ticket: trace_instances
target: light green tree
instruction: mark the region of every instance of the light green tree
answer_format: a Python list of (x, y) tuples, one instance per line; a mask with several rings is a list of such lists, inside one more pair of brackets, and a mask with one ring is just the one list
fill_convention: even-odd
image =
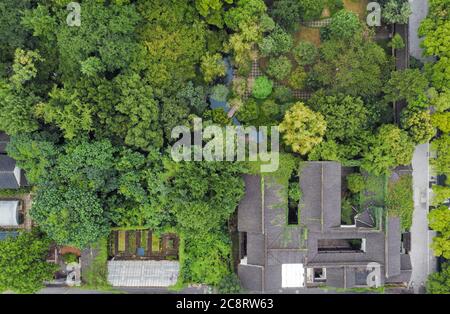
[(300, 102), (293, 105), (286, 113), (279, 127), (280, 130), (283, 134), (283, 139), (285, 143), (291, 147), (293, 151), (302, 155), (305, 155), (311, 151), (314, 147), (322, 142), (327, 126), (327, 124), (322, 114), (313, 111)]

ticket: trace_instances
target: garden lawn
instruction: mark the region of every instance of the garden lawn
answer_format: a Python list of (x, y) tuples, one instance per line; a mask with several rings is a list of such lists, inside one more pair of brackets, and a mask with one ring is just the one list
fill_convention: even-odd
[(343, 0), (345, 10), (351, 11), (358, 14), (361, 20), (364, 20), (366, 16), (367, 12), (367, 8), (368, 0)]
[(294, 41), (297, 43), (301, 41), (308, 41), (312, 43), (317, 47), (319, 47), (321, 43), (320, 34), (320, 28), (311, 28), (302, 26), (301, 25), (299, 30), (295, 35)]
[(360, 194), (360, 205), (362, 210), (368, 207), (376, 206), (379, 207), (384, 206), (385, 202), (386, 186), (387, 181), (387, 177), (383, 175), (379, 176), (375, 176), (370, 174), (368, 174), (364, 176), (365, 178), (365, 189)]

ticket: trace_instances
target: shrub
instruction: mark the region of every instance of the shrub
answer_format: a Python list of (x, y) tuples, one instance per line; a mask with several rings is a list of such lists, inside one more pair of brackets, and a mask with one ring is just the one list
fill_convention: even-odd
[(292, 37), (281, 28), (277, 26), (274, 31), (264, 38), (259, 46), (262, 56), (276, 56), (285, 53), (289, 52), (291, 49), (293, 44)]
[(277, 101), (280, 103), (285, 103), (293, 100), (293, 97), (292, 92), (288, 87), (284, 86), (276, 86), (273, 91), (272, 97)]
[(214, 123), (225, 126), (229, 124), (231, 120), (228, 118), (227, 113), (222, 109), (224, 108), (216, 108), (216, 109), (205, 111), (204, 116), (203, 114), (204, 119), (209, 119), (213, 121)]
[(388, 186), (388, 191), (386, 199), (386, 205), (388, 212), (390, 216), (395, 216), (400, 218), (401, 222), (402, 231), (409, 230), (412, 224), (412, 216), (414, 208), (413, 196), (412, 183), (412, 176), (406, 175), (401, 177), (401, 178), (394, 182), (390, 182)]
[(405, 48), (405, 44), (403, 39), (401, 35), (397, 33), (398, 34), (395, 34), (391, 41), (388, 44), (388, 46), (394, 49), (401, 49)]
[(290, 73), (292, 69), (292, 65), (290, 60), (286, 57), (285, 56), (281, 56), (281, 57), (271, 59), (269, 62), (269, 65), (267, 69), (267, 74), (275, 79), (280, 81), (285, 79)]
[(63, 255), (63, 260), (66, 264), (75, 263), (73, 262), (78, 262), (78, 256), (76, 254), (72, 253), (67, 253)]
[(266, 77), (267, 76), (261, 76), (256, 79), (253, 87), (253, 91), (252, 93), (255, 98), (260, 99), (264, 99), (268, 97), (272, 92), (273, 86), (273, 82)]
[(319, 19), (325, 6), (325, 0), (301, 0), (300, 3), (302, 8), (303, 16), (303, 20), (306, 21), (314, 20)]
[(229, 89), (224, 85), (221, 84), (217, 85), (212, 88), (211, 97), (214, 100), (221, 102), (226, 101), (229, 93)]
[(292, 73), (289, 79), (289, 86), (294, 89), (300, 90), (304, 88), (306, 84), (306, 81), (308, 76), (306, 72), (301, 67), (297, 67)]
[(352, 174), (351, 174), (346, 177), (347, 181), (348, 189), (353, 193), (358, 193), (364, 190), (365, 186), (364, 177), (359, 173), (354, 173)]
[(268, 99), (264, 101), (261, 106), (261, 109), (265, 116), (270, 119), (273, 118), (274, 118), (279, 114), (280, 110), (279, 105), (272, 99)]
[(296, 61), (299, 65), (310, 65), (314, 63), (318, 55), (318, 50), (315, 46), (315, 45), (310, 42), (305, 41), (301, 41), (292, 51), (292, 52)]
[(391, 24), (406, 24), (412, 12), (410, 5), (408, 1), (396, 0), (389, 0), (384, 6), (382, 10), (382, 16), (385, 21)]
[(219, 293), (222, 294), (237, 294), (241, 292), (242, 292), (241, 284), (239, 279), (237, 275), (233, 273), (228, 275), (227, 275), (222, 279), (217, 287)]
[(219, 53), (213, 54), (208, 53), (202, 57), (200, 67), (203, 74), (204, 80), (207, 84), (213, 82), (216, 78), (225, 76), (226, 72), (226, 67), (222, 57)]
[(278, 0), (274, 2), (272, 8), (270, 11), (271, 15), (279, 25), (289, 32), (295, 32), (299, 26), (299, 22), (301, 18), (301, 8), (300, 1), (296, 0)]
[(256, 101), (252, 98), (250, 98), (239, 110), (237, 114), (237, 119), (243, 123), (250, 123), (256, 119), (257, 119), (258, 115), (258, 111)]
[(296, 182), (290, 182), (289, 184), (288, 197), (291, 202), (297, 203), (300, 201), (301, 197), (301, 192), (299, 184)]
[(353, 37), (356, 33), (362, 29), (362, 27), (359, 18), (355, 13), (345, 10), (341, 10), (333, 16), (331, 23), (329, 26), (330, 34), (332, 38), (349, 39)]

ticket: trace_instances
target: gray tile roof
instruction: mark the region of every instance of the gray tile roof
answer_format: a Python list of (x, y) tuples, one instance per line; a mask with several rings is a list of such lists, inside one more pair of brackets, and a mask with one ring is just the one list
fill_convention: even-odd
[(16, 163), (13, 159), (5, 155), (0, 155), (0, 189), (16, 189), (20, 187), (20, 182), (18, 182), (16, 177), (14, 173), (14, 171)]
[(401, 251), (401, 238), (400, 219), (397, 217), (389, 217), (387, 223), (386, 238), (387, 253), (386, 257), (387, 277), (390, 277), (399, 275), (401, 270), (401, 259), (400, 255)]
[(260, 266), (249, 265), (239, 264), (238, 267), (238, 275), (242, 285), (246, 290), (253, 291), (264, 291), (263, 284), (263, 279), (264, 267)]
[[(364, 285), (364, 278), (367, 278), (367, 265), (372, 262), (378, 263), (383, 274), (388, 274), (394, 279), (398, 280), (407, 278), (409, 254), (400, 258), (400, 225), (398, 220), (390, 218), (386, 237), (384, 230), (371, 228), (374, 222), (368, 211), (359, 215), (360, 224), (355, 227), (345, 228), (341, 226), (341, 164), (334, 162), (303, 162), (300, 168), (300, 185), (302, 192), (302, 199), (300, 203), (300, 225), (288, 226), (287, 221), (287, 190), (274, 179), (268, 176), (264, 177), (264, 194), (261, 193), (261, 179), (257, 176), (245, 176), (246, 194), (239, 207), (238, 225), (241, 232), (247, 232), (247, 262), (254, 265), (239, 265), (239, 274), (243, 285), (254, 291), (278, 291), (282, 284), (282, 264), (302, 264), (306, 267), (327, 268), (327, 286), (351, 288), (355, 286)], [(346, 239), (365, 239), (365, 250), (357, 251), (318, 252), (318, 240), (327, 240), (331, 243)], [(382, 276), (381, 281), (385, 282), (386, 278)]]
[(238, 230), (242, 232), (261, 233), (263, 232), (262, 227), (262, 206), (261, 183), (261, 177), (253, 175), (245, 175), (244, 178), (246, 192), (238, 207)]

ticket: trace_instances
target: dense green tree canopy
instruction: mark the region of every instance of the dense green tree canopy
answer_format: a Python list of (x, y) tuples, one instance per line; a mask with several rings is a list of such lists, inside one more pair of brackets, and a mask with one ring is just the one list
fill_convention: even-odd
[(320, 57), (319, 62), (314, 65), (312, 76), (321, 86), (333, 92), (339, 92), (354, 96), (361, 96), (365, 97), (377, 95), (381, 91), (383, 84), (384, 72), (387, 66), (387, 57), (383, 49), (372, 41), (366, 39), (362, 36), (356, 36), (350, 43), (336, 39), (325, 41), (320, 48)]
[(378, 131), (376, 135), (373, 139), (373, 142), (369, 144), (367, 150), (364, 154), (362, 166), (368, 171), (376, 175), (387, 173), (389, 169), (393, 168), (399, 165), (407, 165), (411, 163), (414, 150), (414, 145), (406, 132), (393, 125), (383, 125)]
[(439, 272), (431, 274), (428, 278), (426, 289), (427, 293), (432, 294), (449, 294), (450, 292), (450, 266), (448, 262), (442, 265), (442, 270)]
[(24, 232), (15, 238), (11, 237), (0, 241), (0, 267), (2, 271), (0, 273), (0, 292), (8, 291), (12, 291), (16, 293), (32, 293), (36, 292), (44, 287), (44, 281), (49, 281), (53, 278), (53, 274), (57, 269), (56, 265), (48, 263), (46, 260), (49, 252), (51, 241), (47, 238), (40, 238), (37, 234)]
[(315, 112), (300, 102), (293, 105), (286, 113), (282, 122), (279, 127), (283, 135), (284, 142), (291, 147), (293, 151), (305, 155), (313, 149), (317, 145), (321, 143), (327, 127), (327, 124), (322, 114)]

